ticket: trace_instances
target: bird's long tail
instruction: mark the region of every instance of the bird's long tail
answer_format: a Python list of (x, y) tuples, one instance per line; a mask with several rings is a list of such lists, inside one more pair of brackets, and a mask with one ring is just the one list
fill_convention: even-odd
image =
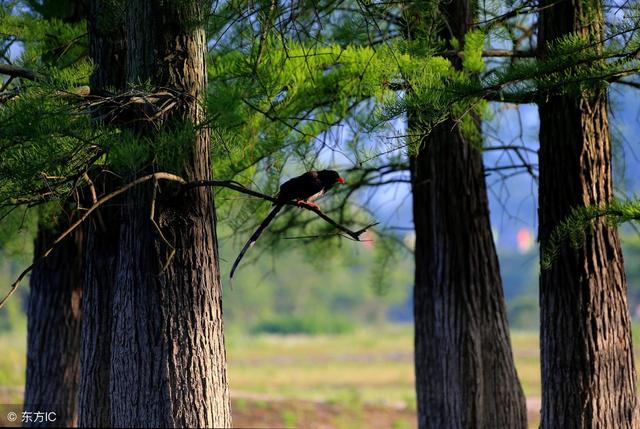
[(283, 208), (283, 204), (276, 204), (271, 211), (256, 230), (251, 237), (244, 246), (235, 261), (232, 267), (230, 274), (230, 278), (233, 278), (234, 273), (236, 269), (244, 255), (247, 251), (257, 240), (261, 234), (273, 220), (281, 209)]

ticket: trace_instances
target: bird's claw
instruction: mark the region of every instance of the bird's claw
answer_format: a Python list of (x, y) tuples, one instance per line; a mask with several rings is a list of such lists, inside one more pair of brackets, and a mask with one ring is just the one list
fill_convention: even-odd
[(302, 200), (295, 200), (296, 204), (300, 207), (306, 207), (318, 210), (320, 210), (320, 206), (314, 203)]

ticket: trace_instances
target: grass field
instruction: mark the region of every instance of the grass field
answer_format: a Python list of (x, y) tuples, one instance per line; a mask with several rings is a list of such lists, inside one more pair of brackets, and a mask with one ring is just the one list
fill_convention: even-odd
[[(227, 339), (230, 384), (233, 403), (234, 424), (239, 427), (258, 427), (373, 428), (415, 428), (415, 399), (413, 382), (412, 331), (410, 326), (387, 326), (381, 329), (360, 331), (346, 335), (332, 336), (261, 336), (229, 335)], [(538, 336), (536, 332), (513, 332), (512, 337), (517, 368), (530, 408), (530, 427), (537, 427), (540, 391)], [(25, 338), (21, 335), (4, 335), (0, 340), (0, 403), (16, 403), (21, 401), (25, 359)], [(636, 356), (640, 355), (640, 350), (636, 347)]]

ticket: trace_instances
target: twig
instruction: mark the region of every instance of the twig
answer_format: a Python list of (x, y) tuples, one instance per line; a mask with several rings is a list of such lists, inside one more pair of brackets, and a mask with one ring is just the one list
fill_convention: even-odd
[(150, 219), (152, 223), (156, 229), (160, 237), (164, 242), (171, 250), (169, 255), (158, 275), (162, 274), (167, 268), (170, 262), (174, 256), (176, 252), (175, 247), (167, 240), (158, 224), (155, 219), (155, 208), (158, 185), (158, 181), (155, 178), (153, 185), (152, 197), (150, 215)]

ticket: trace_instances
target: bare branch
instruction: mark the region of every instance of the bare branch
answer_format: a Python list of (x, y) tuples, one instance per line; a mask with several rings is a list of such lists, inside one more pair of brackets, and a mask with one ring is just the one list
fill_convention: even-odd
[(2, 74), (14, 77), (19, 77), (34, 81), (40, 81), (45, 79), (45, 76), (39, 73), (32, 70), (21, 67), (8, 64), (0, 64), (0, 74)]

